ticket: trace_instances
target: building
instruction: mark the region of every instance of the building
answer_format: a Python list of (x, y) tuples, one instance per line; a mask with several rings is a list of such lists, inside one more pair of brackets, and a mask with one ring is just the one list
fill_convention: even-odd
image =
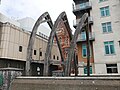
[[(28, 31), (32, 31), (34, 25), (36, 21), (32, 18), (30, 17), (26, 17), (18, 20), (16, 21), (20, 23), (20, 27)], [(47, 36), (49, 36), (49, 34), (51, 30), (50, 30), (44, 26), (42, 25), (41, 25), (38, 27), (37, 34), (42, 33)]]
[(59, 41), (61, 45), (63, 56), (65, 60), (67, 59), (68, 55), (68, 50), (70, 46), (70, 42), (72, 38), (72, 32), (69, 26), (69, 25), (66, 24), (62, 21), (60, 21), (57, 27), (57, 29), (56, 33), (58, 37)]
[[(90, 46), (90, 73), (93, 74), (120, 74), (120, 35), (119, 37), (120, 31), (120, 14), (119, 10), (120, 6), (120, 1), (118, 0), (72, 0), (74, 1), (73, 8), (73, 12), (76, 17), (76, 19), (73, 24), (73, 25), (76, 29), (76, 26), (78, 22), (84, 13), (87, 12), (89, 15), (88, 19), (90, 28), (89, 32)], [(79, 69), (79, 74), (86, 74), (86, 58), (87, 54), (86, 41), (86, 36), (83, 27), (83, 32), (79, 34), (78, 40), (77, 41), (78, 51)]]
[[(30, 35), (31, 32), (24, 29), (15, 25), (17, 24), (15, 23), (19, 24), (17, 21), (13, 21), (15, 22), (13, 25), (12, 21), (11, 23), (9, 18), (1, 18), (2, 19), (0, 23), (0, 68), (11, 67), (15, 68), (19, 68), (25, 70), (25, 66), (26, 60), (27, 51), (28, 43)], [(42, 75), (43, 73), (44, 57), (46, 50), (48, 39), (49, 38), (45, 35), (41, 33), (40, 33), (36, 35), (34, 46), (33, 54), (32, 58), (33, 58), (31, 65), (31, 67), (33, 75)], [(51, 62), (50, 66), (51, 72), (52, 74), (52, 70), (54, 70), (58, 69), (60, 64), (59, 64), (61, 59), (59, 51), (57, 46), (54, 42), (53, 47), (51, 53)], [(5, 17), (3, 14), (2, 17)], [(23, 73), (24, 75), (24, 72)]]

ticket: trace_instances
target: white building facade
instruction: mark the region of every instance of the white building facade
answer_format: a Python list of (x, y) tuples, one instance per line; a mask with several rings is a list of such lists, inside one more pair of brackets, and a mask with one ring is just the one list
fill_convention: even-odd
[[(90, 26), (90, 32), (94, 32), (95, 36), (94, 35), (95, 39), (91, 44), (92, 48), (93, 56), (93, 60), (94, 60), (92, 65), (91, 66), (92, 73), (90, 74), (120, 74), (120, 0), (73, 0), (75, 4), (74, 3), (73, 9), (73, 13), (74, 13), (76, 17), (76, 21), (81, 18), (84, 13), (83, 10), (85, 10), (85, 12), (88, 12), (90, 17), (92, 17), (93, 24), (91, 25)], [(80, 52), (83, 56), (83, 53), (87, 53), (87, 51), (85, 52), (83, 52), (83, 48), (81, 46), (80, 50), (82, 51), (78, 50), (78, 54)], [(84, 74), (85, 72), (84, 68), (80, 69), (78, 70), (82, 70), (83, 69), (83, 72), (79, 74)], [(81, 60), (79, 60), (80, 59), (84, 59), (82, 58), (78, 58), (79, 61), (80, 64), (81, 62)], [(83, 41), (81, 44), (84, 43)], [(86, 63), (84, 60), (83, 62)], [(82, 15), (80, 14), (81, 12), (82, 14)], [(90, 8), (89, 10), (87, 9)]]
[[(0, 14), (1, 15), (0, 18), (0, 68), (4, 68), (8, 67), (17, 68), (23, 69), (25, 72), (25, 66), (27, 55), (27, 51), (29, 39), (31, 32), (24, 29), (20, 27), (20, 24), (19, 22), (12, 20), (8, 18), (2, 14)], [(31, 67), (33, 75), (37, 75), (37, 71), (36, 71), (38, 67), (42, 70), (41, 71), (39, 75), (42, 75), (43, 73), (44, 58), (45, 58), (46, 49), (48, 41), (48, 36), (45, 35), (39, 32), (42, 30), (39, 28), (38, 33), (36, 35), (34, 44), (33, 49), (32, 58), (33, 60), (31, 62)], [(51, 73), (52, 75), (52, 70), (57, 69), (60, 65), (61, 59), (59, 51), (57, 44), (54, 43), (52, 48), (51, 55), (51, 61), (49, 61), (53, 63), (50, 63)], [(47, 31), (49, 29), (43, 29)], [(17, 26), (18, 24), (19, 26)], [(3, 17), (5, 18), (2, 18)], [(24, 75), (24, 72), (23, 73)]]
[(120, 38), (120, 9), (120, 1), (118, 0), (90, 0), (92, 3), (92, 9), (90, 13), (93, 18), (94, 23), (92, 27), (93, 32), (95, 32), (95, 42), (93, 42), (94, 61), (95, 67), (95, 74), (108, 74), (112, 73), (116, 74), (120, 74), (120, 42), (119, 44)]

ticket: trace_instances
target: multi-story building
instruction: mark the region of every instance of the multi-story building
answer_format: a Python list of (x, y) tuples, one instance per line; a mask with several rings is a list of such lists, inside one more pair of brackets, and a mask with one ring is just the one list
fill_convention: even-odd
[[(27, 31), (19, 27), (19, 23), (15, 21), (14, 22), (9, 19), (3, 15), (1, 14), (0, 13), (1, 17), (5, 17), (4, 18), (0, 18), (0, 50), (0, 68), (4, 68), (8, 67), (19, 68), (25, 70), (25, 66), (26, 60), (27, 51), (28, 43), (31, 31)], [(31, 68), (34, 76), (35, 75), (42, 75), (43, 71), (44, 63), (44, 57), (46, 50), (48, 39), (49, 38), (45, 35), (39, 32), (40, 33), (36, 35), (35, 40), (33, 51), (33, 55), (32, 56), (33, 60), (31, 62)], [(58, 69), (60, 64), (59, 64), (61, 59), (60, 54), (58, 49), (57, 44), (54, 43), (53, 46), (51, 53), (51, 61), (50, 68), (52, 73), (52, 70)], [(15, 25), (17, 24), (18, 26)], [(38, 73), (37, 71), (38, 69)]]
[[(76, 17), (76, 20), (73, 25), (74, 25), (75, 28), (77, 24), (82, 15), (87, 12), (89, 15), (88, 19), (89, 23), (89, 28), (90, 28), (89, 32), (90, 46), (90, 68), (90, 73), (93, 74), (112, 74), (110, 73), (116, 74), (120, 74), (120, 36), (119, 37), (120, 31), (119, 32), (120, 26), (120, 14), (119, 10), (120, 6), (120, 1), (118, 0), (72, 0), (74, 1), (73, 8), (73, 12)], [(79, 74), (86, 74), (86, 58), (87, 54), (86, 41), (86, 36), (84, 30), (83, 31), (83, 32), (79, 34), (79, 36), (77, 42), (78, 50), (78, 54), (79, 66), (80, 66), (79, 70)]]

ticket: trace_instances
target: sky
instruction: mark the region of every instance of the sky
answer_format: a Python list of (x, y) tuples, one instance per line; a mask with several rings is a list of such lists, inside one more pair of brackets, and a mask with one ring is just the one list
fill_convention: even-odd
[(70, 26), (72, 30), (74, 30), (73, 25), (73, 21), (75, 18), (74, 14), (72, 12), (72, 6), (73, 0), (1, 0), (0, 11), (1, 12), (7, 16), (13, 19), (17, 19), (15, 20), (20, 19), (26, 17), (31, 17), (36, 20), (37, 20), (38, 17), (43, 13), (47, 11), (47, 13), (48, 11), (53, 21), (55, 21), (59, 14), (63, 11), (65, 11), (67, 15)]

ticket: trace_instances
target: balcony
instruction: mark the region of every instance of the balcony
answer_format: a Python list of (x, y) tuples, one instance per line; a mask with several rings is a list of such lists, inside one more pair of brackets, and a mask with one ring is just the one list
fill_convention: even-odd
[(80, 0), (73, 0), (75, 2)]
[[(77, 20), (73, 20), (73, 27), (75, 27), (75, 29), (78, 23), (79, 23), (80, 19), (75, 19)], [(93, 24), (93, 19), (90, 15), (88, 18), (88, 20), (89, 24)]]
[(88, 2), (87, 2), (75, 5), (74, 3), (73, 6), (73, 12), (84, 10), (93, 8), (92, 7), (92, 5), (90, 1)]
[[(87, 33), (83, 32), (82, 33), (78, 35), (77, 43), (78, 42), (86, 41), (86, 34)], [(94, 41), (95, 39), (95, 33), (91, 32), (89, 34), (89, 39), (90, 41)]]

